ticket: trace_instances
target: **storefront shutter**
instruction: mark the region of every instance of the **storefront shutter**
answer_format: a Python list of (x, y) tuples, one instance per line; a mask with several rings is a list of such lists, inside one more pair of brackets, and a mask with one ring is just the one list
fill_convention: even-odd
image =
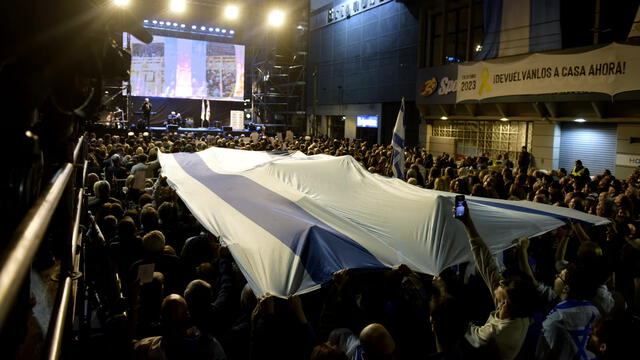
[(608, 169), (615, 173), (616, 147), (616, 124), (595, 124), (563, 123), (561, 129), (561, 141), (559, 161), (559, 166), (566, 169), (569, 173), (574, 166), (577, 159), (581, 160), (584, 166), (588, 168), (592, 176), (600, 174), (606, 169)]

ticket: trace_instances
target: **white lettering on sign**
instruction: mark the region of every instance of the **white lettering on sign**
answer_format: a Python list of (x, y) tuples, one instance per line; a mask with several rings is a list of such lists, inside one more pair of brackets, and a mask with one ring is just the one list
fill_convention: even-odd
[(457, 80), (455, 79), (450, 79), (447, 77), (443, 77), (440, 82), (440, 85), (438, 90), (438, 94), (441, 95), (446, 95), (452, 92), (456, 92), (457, 90)]
[(327, 22), (328, 24), (332, 23), (349, 18), (362, 12), (367, 10), (392, 1), (393, 0), (370, 0), (368, 3), (367, 0), (351, 0), (343, 3), (327, 10)]

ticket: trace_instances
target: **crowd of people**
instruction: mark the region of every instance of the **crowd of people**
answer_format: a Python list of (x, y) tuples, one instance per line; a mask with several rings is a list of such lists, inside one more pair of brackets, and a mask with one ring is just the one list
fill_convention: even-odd
[(100, 227), (105, 240), (111, 270), (119, 275), (127, 304), (126, 344), (119, 355), (143, 359), (197, 358), (206, 359), (555, 359), (622, 359), (633, 353), (633, 338), (637, 336), (640, 311), (640, 237), (636, 235), (640, 210), (640, 169), (626, 179), (617, 179), (609, 171), (592, 177), (578, 160), (574, 169), (545, 171), (534, 169), (527, 148), (518, 153), (456, 158), (446, 153), (434, 156), (421, 147), (405, 148), (405, 181), (416, 186), (466, 195), (535, 202), (571, 208), (610, 219), (610, 225), (587, 228), (575, 222), (535, 238), (517, 239), (517, 246), (493, 256), (477, 231), (468, 210), (459, 219), (467, 231), (474, 262), (456, 265), (435, 276), (415, 272), (403, 265), (384, 271), (339, 270), (330, 284), (309, 294), (283, 299), (267, 296), (257, 300), (227, 250), (216, 237), (202, 228), (162, 175), (157, 152), (197, 152), (212, 146), (258, 151), (301, 151), (307, 154), (350, 155), (371, 172), (391, 177), (391, 146), (355, 141), (304, 137), (286, 141), (268, 136), (257, 139), (188, 135), (154, 138), (145, 133), (141, 135), (90, 137), (87, 188), (91, 195), (88, 207)]

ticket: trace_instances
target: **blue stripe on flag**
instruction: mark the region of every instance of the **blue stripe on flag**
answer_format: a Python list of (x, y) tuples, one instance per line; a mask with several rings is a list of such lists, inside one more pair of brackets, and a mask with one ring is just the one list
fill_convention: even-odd
[(541, 210), (534, 209), (523, 207), (513, 204), (508, 204), (472, 199), (466, 198), (467, 202), (471, 202), (494, 207), (526, 213), (530, 214), (546, 216), (555, 218), (562, 221), (566, 222), (570, 220), (576, 222), (584, 224), (593, 225), (593, 223), (583, 220), (576, 218), (561, 215), (548, 212)]
[(210, 169), (197, 154), (178, 153), (173, 155), (179, 165), (184, 171), (256, 224), (271, 234), (292, 250), (300, 259), (313, 281), (320, 284), (331, 280), (333, 272), (347, 268), (387, 268), (365, 248), (310, 214), (294, 202), (270, 190), (248, 178), (238, 175), (217, 173)]
[(562, 47), (562, 43), (560, 19), (560, 0), (531, 0), (530, 7), (530, 52), (538, 52), (559, 49)]
[(393, 143), (397, 145), (402, 149), (404, 148), (404, 139), (397, 133), (393, 133)]
[(495, 58), (499, 56), (500, 41), (500, 37), (502, 21), (502, 0), (484, 0), (484, 37), (481, 51), (476, 55), (475, 60), (482, 60)]

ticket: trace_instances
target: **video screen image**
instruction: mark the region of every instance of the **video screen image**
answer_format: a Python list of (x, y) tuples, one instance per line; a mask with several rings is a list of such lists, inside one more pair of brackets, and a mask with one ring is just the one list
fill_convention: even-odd
[(244, 75), (245, 47), (240, 45), (170, 37), (156, 36), (151, 44), (144, 44), (132, 37), (131, 87), (133, 96), (181, 98), (240, 101), (244, 99)]

